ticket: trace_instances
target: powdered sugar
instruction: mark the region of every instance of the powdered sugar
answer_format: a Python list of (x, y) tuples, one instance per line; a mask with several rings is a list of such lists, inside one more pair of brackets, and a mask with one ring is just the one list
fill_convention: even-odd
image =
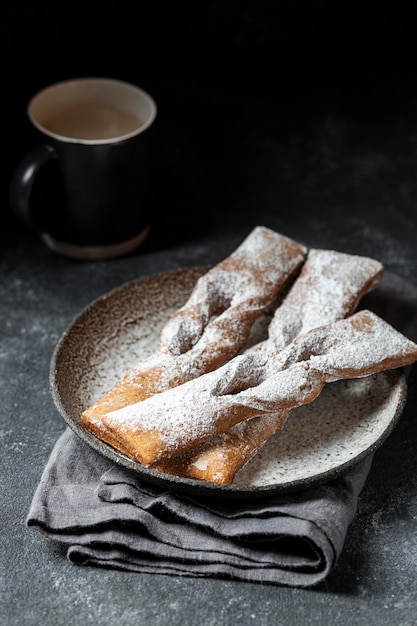
[(159, 349), (177, 356), (189, 352), (194, 346), (194, 352), (190, 357), (195, 360), (208, 344), (214, 348), (231, 335), (230, 344), (238, 344), (235, 353), (242, 347), (255, 320), (276, 297), (287, 281), (303, 262), (306, 254), (306, 249), (295, 242), (264, 227), (257, 226), (235, 251), (199, 279), (188, 300), (181, 309), (171, 316), (162, 330), (159, 343)]
[(150, 454), (146, 454), (146, 446), (137, 452), (139, 460), (145, 464), (152, 463), (165, 456), (178, 453), (218, 433), (226, 431), (236, 423), (263, 413), (270, 413), (295, 407), (313, 400), (320, 392), (325, 383), (336, 379), (367, 376), (383, 369), (390, 369), (413, 362), (417, 359), (417, 346), (371, 312), (362, 311), (345, 320), (315, 329), (301, 336), (285, 349), (277, 353), (275, 359), (259, 360), (256, 354), (244, 355), (237, 357), (217, 370), (163, 393), (110, 413), (103, 418), (105, 424), (122, 432), (131, 431), (146, 441), (147, 433), (153, 438), (157, 432), (158, 446)]
[[(101, 414), (108, 411), (110, 402), (114, 410), (127, 404), (140, 401), (156, 393), (162, 392), (197, 377), (218, 367), (237, 354), (244, 346), (255, 321), (275, 299), (286, 283), (301, 266), (307, 253), (304, 247), (288, 238), (258, 225), (233, 253), (198, 279), (186, 303), (170, 316), (160, 333), (158, 349), (149, 359), (141, 362), (93, 405), (82, 413), (83, 424), (105, 440), (107, 436), (105, 426), (100, 430)], [(110, 443), (115, 443), (112, 436)]]
[(269, 328), (269, 338), (273, 340), (276, 347), (284, 347), (298, 335), (306, 332), (318, 326), (332, 322), (345, 317), (354, 311), (361, 297), (376, 285), (383, 273), (383, 266), (377, 261), (370, 258), (346, 254), (331, 250), (311, 249), (300, 275), (289, 292), (282, 304), (277, 310)]

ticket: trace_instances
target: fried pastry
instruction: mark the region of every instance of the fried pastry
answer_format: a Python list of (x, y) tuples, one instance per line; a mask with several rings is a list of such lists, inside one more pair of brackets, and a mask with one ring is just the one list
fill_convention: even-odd
[(123, 452), (128, 453), (123, 444), (106, 426), (101, 417), (109, 412), (134, 403), (193, 379), (218, 367), (237, 354), (244, 346), (255, 320), (274, 302), (278, 295), (301, 268), (307, 252), (304, 246), (263, 226), (257, 226), (234, 252), (199, 278), (187, 302), (169, 318), (160, 335), (157, 350), (131, 370), (105, 394), (81, 415), (82, 424), (100, 438)]
[[(259, 351), (266, 350), (270, 352), (284, 347), (298, 336), (318, 326), (339, 320), (353, 313), (362, 297), (376, 286), (382, 277), (384, 269), (381, 263), (371, 258), (347, 254), (332, 250), (310, 249), (305, 264), (282, 303), (276, 311), (268, 329), (268, 339), (255, 345), (251, 350)], [(183, 455), (168, 460), (158, 468), (162, 472), (218, 483), (231, 483), (235, 475), (259, 450), (262, 445), (284, 425), (289, 412), (283, 411), (274, 415), (260, 416), (243, 422)]]
[(251, 348), (258, 350), (283, 348), (298, 336), (315, 328), (344, 318), (353, 313), (364, 295), (376, 287), (384, 273), (383, 265), (378, 261), (369, 257), (347, 254), (333, 250), (319, 249), (310, 249), (301, 271), (282, 303), (276, 310), (268, 328), (268, 339)]
[(205, 481), (220, 484), (231, 484), (239, 470), (257, 453), (270, 437), (283, 427), (290, 413), (287, 409), (277, 412), (252, 418), (239, 423), (230, 429), (195, 447), (182, 454), (161, 461), (153, 467), (158, 471), (177, 476)]
[(337, 380), (361, 377), (411, 364), (417, 360), (417, 345), (372, 312), (364, 310), (342, 320), (316, 328), (299, 336), (285, 348), (274, 353), (254, 352), (237, 356), (216, 370), (142, 401), (104, 415), (102, 420), (123, 442), (131, 457), (146, 466), (154, 466), (165, 459), (183, 453), (242, 422), (257, 416), (289, 411), (316, 398), (325, 384)]

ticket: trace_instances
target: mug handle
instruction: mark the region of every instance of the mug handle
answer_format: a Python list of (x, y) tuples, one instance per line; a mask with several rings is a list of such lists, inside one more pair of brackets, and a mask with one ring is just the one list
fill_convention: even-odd
[(18, 164), (11, 178), (9, 193), (10, 205), (17, 218), (32, 229), (40, 230), (41, 226), (34, 217), (31, 208), (31, 198), (35, 180), (39, 172), (45, 164), (52, 159), (57, 158), (53, 148), (44, 144), (36, 144)]

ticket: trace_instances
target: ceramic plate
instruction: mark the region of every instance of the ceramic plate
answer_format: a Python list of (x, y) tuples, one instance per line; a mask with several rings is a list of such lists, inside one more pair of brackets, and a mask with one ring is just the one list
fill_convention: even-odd
[[(403, 370), (390, 371), (366, 378), (328, 384), (314, 403), (295, 409), (285, 425), (237, 475), (234, 484), (222, 486), (189, 479), (178, 478), (152, 470), (132, 461), (97, 438), (82, 426), (80, 418), (82, 411), (94, 402), (131, 368), (155, 349), (160, 331), (169, 315), (186, 301), (197, 279), (208, 268), (191, 268), (164, 273), (125, 284), (94, 301), (82, 311), (60, 338), (51, 360), (50, 379), (52, 395), (57, 408), (66, 422), (81, 439), (101, 455), (135, 472), (144, 480), (173, 490), (211, 496), (255, 496), (294, 491), (329, 480), (374, 451), (388, 436), (402, 411), (406, 396), (406, 378)], [(411, 330), (416, 328), (416, 290), (411, 284), (387, 273), (378, 287), (362, 301), (362, 306), (373, 310), (411, 338)], [(273, 312), (269, 311), (255, 324), (249, 344), (264, 338)]]

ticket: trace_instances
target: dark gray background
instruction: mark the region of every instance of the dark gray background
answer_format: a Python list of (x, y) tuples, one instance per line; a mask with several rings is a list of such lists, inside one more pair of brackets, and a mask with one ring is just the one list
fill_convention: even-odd
[[(311, 591), (215, 580), (200, 580), (133, 574), (73, 566), (66, 561), (60, 548), (24, 526), (29, 505), (47, 458), (64, 425), (52, 403), (48, 381), (49, 361), (57, 341), (70, 322), (89, 301), (128, 280), (175, 268), (216, 262), (232, 251), (256, 224), (263, 224), (309, 245), (374, 256), (389, 269), (417, 285), (417, 88), (412, 54), (415, 20), (407, 4), (365, 14), (362, 7), (333, 7), (338, 3), (310, 2), (168, 3), (137, 3), (137, 14), (125, 2), (107, 9), (96, 3), (5, 2), (0, 23), (3, 67), (3, 164), (1, 169), (0, 296), (1, 473), (2, 519), (0, 622), (6, 626), (81, 624), (175, 626), (231, 624), (346, 625), (415, 624), (417, 559), (416, 371), (411, 373), (408, 400), (403, 416), (388, 440), (378, 450), (340, 561), (324, 585)], [(151, 191), (147, 202), (154, 221), (148, 241), (133, 255), (104, 263), (80, 262), (56, 256), (12, 217), (6, 200), (11, 172), (31, 140), (24, 109), (31, 94), (55, 80), (88, 75), (109, 76), (133, 81), (151, 92), (159, 106)]]

